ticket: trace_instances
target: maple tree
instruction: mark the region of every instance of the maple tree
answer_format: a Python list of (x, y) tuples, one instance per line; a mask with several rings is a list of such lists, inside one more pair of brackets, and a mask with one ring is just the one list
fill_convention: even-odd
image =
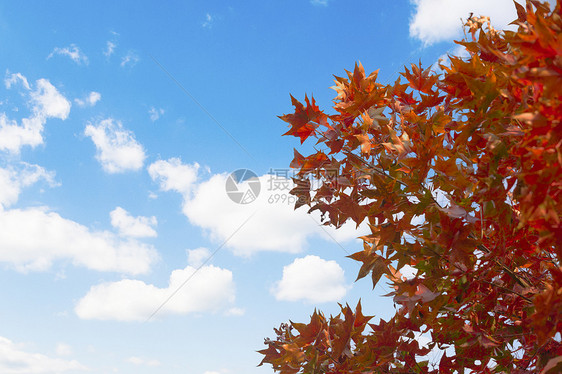
[[(370, 276), (374, 287), (384, 275), (389, 280), (397, 313), (387, 321), (363, 315), (360, 302), (355, 309), (341, 305), (341, 314), (327, 318), (316, 310), (308, 323), (288, 323), (275, 330), (275, 339), (266, 339), (263, 360), (279, 373), (462, 373), (466, 372), (553, 373), (562, 372), (562, 177), (562, 0), (551, 10), (547, 3), (529, 0), (524, 7), (516, 3), (516, 31), (495, 31), (485, 17), (467, 19), (468, 38), (459, 42), (470, 55), (465, 58), (450, 56), (448, 65), (440, 64), (441, 73), (415, 65), (405, 69), (394, 85), (377, 83), (377, 71), (367, 76), (359, 63), (346, 78), (336, 77), (334, 115), (321, 111), (312, 98), (302, 103), (292, 97), (295, 112), (280, 117), (291, 125), (287, 135), (316, 140), (315, 153), (305, 156), (296, 151), (291, 166), (298, 169), (293, 192), (299, 198), (295, 208), (305, 206), (320, 211), (325, 223), (337, 227), (351, 219), (358, 225), (367, 220), (371, 233), (363, 237), (363, 250), (349, 256), (361, 264), (357, 279)], [(414, 276), (406, 278), (399, 271), (407, 265), (417, 270)], [(421, 345), (420, 333), (430, 342)], [(428, 362), (432, 350), (437, 360)], [(319, 185), (311, 189), (311, 178)]]

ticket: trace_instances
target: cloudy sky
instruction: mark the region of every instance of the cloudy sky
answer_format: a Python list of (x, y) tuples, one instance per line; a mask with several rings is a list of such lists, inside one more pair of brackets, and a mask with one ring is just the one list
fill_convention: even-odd
[[(295, 140), (281, 137), (286, 125), (276, 117), (291, 110), (289, 93), (300, 99), (310, 93), (326, 109), (334, 96), (332, 75), (342, 75), (360, 60), (368, 71), (379, 69), (382, 82), (394, 81), (401, 66), (420, 60), (427, 67), (455, 49), (452, 39), (462, 37), (461, 20), (471, 12), (490, 15), (499, 29), (516, 17), (511, 0), (449, 0), (375, 1), (312, 0), (123, 2), (3, 2), (0, 6), (0, 245), (0, 373), (149, 373), (234, 374), (271, 373), (270, 367), (258, 367), (264, 337), (272, 336), (272, 328), (289, 319), (304, 322), (317, 306), (328, 314), (337, 312), (337, 302), (355, 304), (361, 296), (365, 312), (384, 318), (393, 314), (392, 304), (379, 296), (387, 292), (383, 285), (371, 291), (368, 281), (353, 282), (359, 266), (345, 256), (362, 248), (355, 238), (364, 229), (349, 225), (337, 231), (318, 226), (319, 217), (292, 210), (287, 178)], [(255, 183), (227, 184), (231, 172), (247, 168), (257, 175)], [(243, 191), (253, 191), (242, 204), (235, 202)]]

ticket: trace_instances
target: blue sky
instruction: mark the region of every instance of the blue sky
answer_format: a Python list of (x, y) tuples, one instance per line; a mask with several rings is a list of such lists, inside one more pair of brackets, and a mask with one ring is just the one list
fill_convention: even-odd
[[(318, 227), (319, 217), (292, 210), (286, 181), (296, 140), (282, 137), (287, 128), (277, 116), (291, 111), (289, 93), (298, 98), (313, 94), (321, 107), (328, 109), (333, 97), (333, 75), (343, 75), (360, 60), (368, 72), (379, 69), (382, 83), (395, 80), (401, 66), (414, 62), (429, 66), (447, 53), (459, 52), (451, 40), (462, 35), (460, 18), (472, 12), (489, 15), (499, 29), (516, 17), (511, 1), (417, 0), (412, 1), (271, 0), (265, 1), (233, 1), (107, 2), (35, 1), (0, 4), (0, 71), (4, 75), (0, 90), (0, 295), (0, 373), (180, 373), (195, 374), (268, 373), (270, 367), (257, 367), (264, 341), (282, 321), (305, 321), (316, 306), (328, 314), (338, 312), (337, 302), (355, 304), (361, 298), (366, 312), (384, 318), (393, 314), (392, 302), (379, 296), (387, 292), (383, 285), (371, 291), (368, 281), (353, 283), (359, 266), (345, 256), (362, 248), (355, 238), (365, 228), (348, 225), (339, 230)], [(225, 187), (230, 172), (243, 168), (253, 170), (262, 185), (257, 200), (241, 205), (229, 199)], [(236, 187), (245, 190), (247, 182)]]

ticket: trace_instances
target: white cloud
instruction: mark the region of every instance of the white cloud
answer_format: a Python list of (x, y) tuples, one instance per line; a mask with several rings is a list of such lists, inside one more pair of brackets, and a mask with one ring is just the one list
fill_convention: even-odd
[(133, 240), (123, 240), (106, 231), (92, 231), (76, 222), (63, 218), (59, 215), (44, 208), (30, 208), (26, 209), (14, 209), (0, 212), (0, 261), (12, 265), (16, 270), (24, 272), (31, 271), (44, 271), (50, 268), (55, 260), (69, 259), (75, 265), (99, 271), (109, 271), (133, 274), (143, 274), (149, 272), (151, 264), (158, 259), (158, 254), (152, 246)]
[[(288, 193), (292, 183), (289, 179), (282, 180), (280, 184), (288, 187), (284, 190), (270, 190), (270, 175), (260, 176), (261, 191), (256, 200), (249, 204), (237, 204), (228, 197), (225, 187), (228, 174), (216, 174), (201, 183), (197, 181), (198, 164), (191, 165), (183, 164), (178, 158), (151, 164), (148, 171), (153, 180), (158, 181), (162, 190), (179, 192), (184, 196), (183, 211), (192, 224), (202, 228), (217, 242), (223, 242), (238, 255), (247, 256), (259, 251), (278, 251), (298, 253), (306, 246), (308, 237), (317, 236), (329, 241), (346, 242), (365, 233), (365, 224), (358, 231), (352, 222), (337, 230), (330, 227), (319, 225), (319, 214), (308, 215), (305, 208), (294, 211), (294, 197)], [(249, 218), (248, 222), (243, 224)]]
[[(227, 175), (219, 174), (197, 185), (192, 198), (186, 197), (183, 208), (183, 212), (189, 219), (191, 223), (204, 229), (218, 242), (224, 241), (231, 237), (225, 245), (232, 248), (237, 255), (250, 255), (254, 252), (265, 250), (274, 251), (299, 252), (303, 249), (307, 237), (313, 232), (316, 225), (312, 220), (300, 211), (295, 211), (290, 204), (269, 204), (263, 191), (254, 202), (247, 205), (238, 204), (230, 200), (225, 191)], [(252, 214), (256, 214), (245, 225), (240, 227)], [(262, 178), (261, 182), (266, 182), (266, 178)]]
[[(34, 112), (39, 116), (47, 118), (57, 118), (64, 120), (68, 117), (70, 110), (71, 104), (47, 79), (41, 78), (36, 81), (36, 89), (30, 92), (31, 102)], [(16, 74), (12, 74), (12, 78), (7, 78), (8, 80), (13, 79), (13, 76), (16, 75), (18, 80), (22, 81), (24, 88), (31, 91), (31, 88), (24, 77), (19, 73)], [(11, 89), (11, 84), (8, 85)]]
[(107, 41), (106, 44), (106, 48), (103, 53), (108, 59), (114, 52), (117, 45), (113, 42), (111, 41)]
[(159, 119), (161, 115), (163, 115), (165, 111), (161, 108), (157, 109), (155, 107), (151, 107), (148, 113), (152, 122), (153, 122)]
[(69, 101), (61, 94), (58, 91), (47, 79), (40, 79), (36, 81), (36, 90), (30, 93), (32, 101), (34, 105), (34, 111), (38, 116), (48, 118), (50, 117), (65, 120), (69, 114), (71, 105)]
[(110, 118), (101, 121), (96, 124), (88, 124), (85, 129), (85, 135), (90, 137), (96, 146), (97, 152), (96, 157), (101, 164), (104, 170), (109, 173), (118, 173), (142, 168), (146, 156), (143, 147), (136, 141), (132, 132), (123, 128), (121, 123)]
[(0, 149), (14, 153), (19, 153), (22, 147), (26, 145), (34, 147), (43, 143), (42, 135), (44, 123), (40, 117), (24, 118), (21, 126), (14, 120), (10, 120), (4, 113), (0, 113)]
[(211, 256), (211, 253), (207, 248), (201, 247), (196, 249), (191, 250), (187, 250), (188, 260), (188, 264), (191, 266), (196, 268), (200, 266)]
[(157, 225), (157, 221), (156, 217), (142, 217), (144, 216), (134, 217), (131, 215), (124, 209), (119, 206), (112, 211), (110, 213), (111, 222), (112, 226), (118, 229), (119, 233), (123, 236), (140, 238), (143, 237), (156, 237), (157, 233), (153, 228), (153, 226)]
[(147, 359), (135, 356), (131, 356), (133, 357), (129, 357), (126, 361), (135, 365), (142, 365), (152, 367), (156, 367), (161, 365), (161, 362), (157, 360), (153, 359)]
[(75, 44), (72, 44), (68, 47), (61, 48), (57, 47), (51, 52), (47, 58), (48, 59), (52, 58), (55, 55), (61, 55), (66, 56), (70, 58), (78, 64), (88, 64), (88, 60), (87, 56), (83, 54), (80, 50)]
[(345, 284), (344, 273), (343, 269), (334, 261), (328, 261), (316, 256), (309, 255), (303, 258), (297, 258), (289, 265), (284, 267), (282, 278), (271, 290), (277, 300), (295, 301), (302, 300), (312, 303), (318, 303), (332, 301), (337, 301), (344, 297), (348, 288)]
[(234, 307), (232, 308), (231, 308), (225, 312), (225, 315), (230, 316), (242, 316), (245, 314), (245, 310), (242, 308)]
[(202, 24), (202, 27), (207, 28), (211, 28), (213, 23), (214, 19), (212, 15), (208, 13), (207, 12), (205, 16), (205, 20)]
[(122, 59), (120, 65), (122, 67), (129, 66), (133, 67), (140, 60), (138, 56), (133, 51), (129, 51)]
[(56, 351), (57, 355), (62, 356), (68, 356), (72, 354), (73, 353), (72, 349), (68, 344), (62, 343), (58, 343), (56, 347)]
[(30, 90), (31, 88), (25, 76), (24, 76), (20, 73), (9, 74), (9, 72), (7, 72), (5, 80), (5, 85), (7, 89), (11, 89), (12, 85), (17, 84), (18, 81), (20, 81), (24, 87), (25, 89)]
[(54, 180), (55, 172), (50, 172), (39, 166), (22, 162), (18, 165), (11, 165), (6, 168), (0, 168), (0, 209), (9, 207), (11, 205), (17, 202), (20, 193), (23, 188), (32, 185), (40, 180), (44, 180), (51, 186), (56, 186), (57, 184)]
[(509, 23), (517, 18), (515, 7), (512, 0), (423, 0), (409, 0), (414, 6), (414, 11), (410, 21), (410, 36), (418, 39), (427, 45), (443, 41), (451, 41), (462, 36), (462, 23), (461, 19), (466, 20), (471, 12), (476, 16), (489, 16), (493, 26), (497, 29), (504, 29)]
[(21, 82), (26, 91), (29, 95), (29, 104), (32, 108), (32, 115), (27, 118), (23, 118), (20, 125), (14, 120), (10, 120), (5, 113), (0, 113), (0, 150), (6, 150), (13, 153), (18, 153), (24, 145), (28, 145), (34, 147), (43, 143), (42, 133), (46, 122), (48, 118), (58, 118), (64, 121), (68, 117), (71, 106), (70, 102), (46, 79), (40, 79), (36, 81), (36, 89), (32, 91), (31, 87), (24, 76), (19, 73), (7, 75), (5, 82), (6, 86), (9, 90), (17, 81)]
[(148, 167), (148, 172), (153, 181), (158, 181), (161, 190), (166, 191), (175, 191), (184, 194), (188, 194), (192, 189), (197, 179), (197, 173), (200, 166), (196, 163), (190, 165), (182, 163), (181, 159), (177, 158), (172, 158), (168, 160), (160, 160), (153, 163)]
[[(297, 253), (306, 247), (307, 239), (312, 236), (319, 236), (327, 240), (346, 241), (360, 235), (351, 224), (349, 228), (339, 230), (319, 225), (319, 214), (308, 215), (304, 208), (294, 211), (294, 201), (288, 200), (292, 195), (288, 195), (288, 191), (276, 191), (288, 198), (283, 203), (280, 199), (276, 204), (270, 197), (275, 196), (275, 191), (267, 191), (268, 176), (260, 177), (262, 191), (255, 201), (247, 205), (237, 204), (228, 197), (225, 190), (227, 175), (219, 174), (213, 176), (208, 180), (197, 185), (192, 198), (186, 198), (184, 202), (183, 211), (192, 223), (208, 231), (212, 238), (219, 242), (227, 240), (226, 246), (232, 248), (235, 254), (246, 256), (258, 251), (279, 251)], [(241, 226), (253, 213), (254, 215), (245, 225)], [(326, 234), (332, 235), (333, 239)]]
[(76, 305), (75, 311), (78, 316), (83, 319), (115, 320), (124, 321), (144, 321), (177, 290), (177, 292), (166, 303), (157, 315), (184, 314), (202, 312), (214, 312), (227, 308), (235, 301), (235, 289), (231, 271), (213, 266), (204, 266), (198, 272), (192, 265), (185, 268), (176, 270), (171, 273), (169, 283), (165, 289), (137, 280), (125, 279), (120, 281), (95, 285), (89, 291)]
[(63, 372), (88, 370), (87, 368), (75, 360), (69, 361), (56, 358), (51, 358), (45, 355), (37, 353), (30, 353), (23, 350), (21, 345), (17, 344), (6, 338), (0, 336), (0, 372), (4, 374), (59, 374)]
[(328, 4), (329, 0), (310, 0), (310, 2), (314, 5), (319, 5), (326, 6)]
[(74, 100), (80, 107), (93, 106), (101, 99), (101, 94), (97, 92), (93, 91), (90, 94), (82, 99), (77, 98)]

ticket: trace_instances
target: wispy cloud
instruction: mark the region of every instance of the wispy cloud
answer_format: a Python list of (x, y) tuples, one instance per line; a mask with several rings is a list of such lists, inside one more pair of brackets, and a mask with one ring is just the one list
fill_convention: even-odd
[(31, 108), (31, 116), (21, 119), (21, 125), (14, 120), (9, 119), (6, 113), (0, 113), (0, 150), (5, 150), (14, 153), (19, 153), (23, 146), (29, 146), (34, 147), (43, 143), (42, 133), (46, 122), (48, 118), (58, 118), (62, 120), (66, 120), (70, 112), (71, 104), (47, 79), (40, 79), (35, 82), (35, 90), (21, 73), (8, 74), (4, 81), (7, 88), (10, 89), (20, 82), (24, 89), (24, 96), (28, 96), (28, 103)]
[(82, 99), (77, 98), (75, 99), (74, 100), (77, 105), (81, 107), (94, 106), (101, 98), (101, 94), (97, 92), (93, 91), (87, 95), (87, 96)]
[(51, 358), (45, 355), (37, 353), (31, 353), (23, 350), (21, 344), (17, 344), (6, 338), (0, 336), (0, 372), (5, 373), (24, 373), (47, 374), (61, 373), (71, 371), (82, 371), (89, 370), (85, 366), (74, 360), (70, 361), (57, 358)]
[(153, 180), (158, 182), (162, 191), (176, 191), (182, 194), (188, 195), (194, 186), (197, 179), (197, 174), (200, 166), (196, 163), (191, 165), (182, 163), (181, 159), (177, 158), (172, 158), (168, 160), (159, 160), (151, 164), (148, 168), (149, 175)]
[(51, 117), (54, 118), (58, 118), (64, 120), (68, 117), (70, 111), (71, 105), (69, 101), (46, 79), (40, 79), (36, 81), (36, 90), (32, 91), (30, 94), (32, 101), (35, 114), (45, 118)]
[(63, 48), (57, 47), (48, 55), (47, 59), (51, 58), (55, 55), (59, 55), (66, 56), (70, 58), (78, 64), (83, 64), (88, 65), (88, 59), (86, 55), (81, 52), (79, 48), (74, 44), (72, 44), (68, 47)]
[(7, 89), (11, 89), (13, 85), (18, 84), (16, 83), (21, 82), (24, 88), (28, 90), (32, 89), (31, 88), (27, 80), (27, 78), (20, 73), (16, 73), (10, 74), (8, 70), (6, 73), (6, 77), (4, 81)]
[(122, 59), (120, 65), (122, 67), (132, 67), (136, 65), (139, 61), (140, 59), (136, 53), (132, 51), (129, 51)]
[(154, 122), (160, 118), (164, 113), (165, 112), (164, 109), (160, 108), (151, 107), (148, 113), (152, 122)]
[(206, 13), (204, 22), (202, 22), (202, 27), (207, 28), (211, 28), (213, 24), (214, 20), (214, 18), (210, 13)]
[(4, 209), (16, 203), (22, 190), (26, 187), (30, 186), (42, 180), (46, 181), (52, 187), (59, 185), (54, 180), (55, 174), (54, 172), (48, 171), (37, 165), (22, 162), (19, 164), (12, 164), (5, 168), (0, 168), (0, 210)]
[(87, 125), (84, 134), (92, 139), (97, 149), (96, 158), (101, 164), (104, 170), (109, 173), (118, 173), (137, 170), (143, 167), (144, 161), (146, 157), (143, 147), (136, 140), (132, 132), (123, 128), (121, 122), (109, 118), (96, 123)]
[(24, 146), (35, 147), (43, 143), (43, 139), (42, 135), (44, 127), (44, 121), (39, 117), (22, 118), (21, 125), (17, 123), (17, 121), (9, 119), (5, 113), (0, 113), (0, 150), (7, 151), (17, 155)]
[(114, 31), (110, 31), (113, 37), (112, 36), (111, 40), (106, 41), (106, 45), (104, 50), (103, 51), (104, 56), (108, 59), (114, 54), (118, 44), (117, 40), (120, 34)]
[(113, 54), (117, 45), (117, 44), (111, 41), (107, 41), (106, 43), (106, 47), (103, 53), (105, 57), (106, 56), (108, 58)]
[(120, 235), (128, 237), (134, 237), (138, 238), (145, 237), (156, 237), (157, 234), (153, 227), (157, 225), (157, 221), (156, 217), (144, 217), (142, 216), (134, 217), (124, 209), (120, 207), (116, 208), (110, 212), (111, 222), (112, 226), (118, 229)]

